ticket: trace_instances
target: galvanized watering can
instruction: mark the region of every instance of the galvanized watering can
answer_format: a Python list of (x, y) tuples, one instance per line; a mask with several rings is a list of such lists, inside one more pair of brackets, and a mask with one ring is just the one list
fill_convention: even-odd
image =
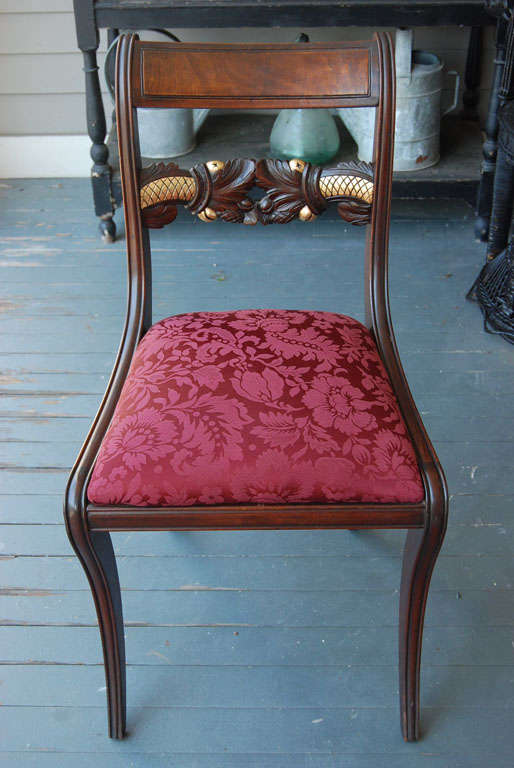
[[(186, 154), (194, 149), (196, 142), (196, 135), (208, 114), (210, 110), (206, 108), (198, 109), (175, 108), (171, 109), (137, 109), (140, 150), (142, 156), (150, 158), (166, 158), (175, 157)], [(115, 38), (111, 43), (107, 51), (104, 68), (106, 82), (114, 101), (114, 66), (116, 45), (119, 38)], [(165, 30), (151, 30), (179, 42), (178, 38)]]
[[(437, 163), (439, 159), (440, 131), (440, 118), (457, 107), (460, 78), (458, 73), (454, 71), (447, 73), (455, 76), (455, 85), (453, 101), (447, 109), (441, 111), (441, 96), (444, 64), (433, 52), (412, 51), (413, 31), (397, 29), (396, 34), (396, 43), (395, 47), (397, 92), (396, 97), (396, 116), (394, 166), (394, 171), (403, 171), (426, 168)], [(358, 155), (360, 159), (371, 162), (372, 156), (375, 110), (368, 108), (347, 108), (338, 110), (343, 122), (358, 145)]]

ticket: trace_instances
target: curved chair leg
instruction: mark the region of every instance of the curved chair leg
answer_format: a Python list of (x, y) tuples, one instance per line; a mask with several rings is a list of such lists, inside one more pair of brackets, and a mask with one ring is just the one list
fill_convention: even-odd
[(122, 739), (125, 735), (126, 723), (126, 678), (124, 632), (121, 595), (116, 562), (109, 532), (89, 532), (79, 521), (79, 515), (73, 514), (67, 517), (67, 526), (70, 540), (80, 560), (89, 581), (96, 608), (103, 649), (108, 707), (109, 733), (110, 738)]
[(99, 570), (103, 573), (100, 587), (92, 587), (102, 640), (107, 690), (109, 726), (109, 734), (111, 738), (123, 739), (126, 729), (126, 673), (125, 646), (121, 594), (116, 562), (110, 535), (103, 532), (89, 533), (99, 564)]
[(400, 702), (402, 732), (405, 741), (416, 741), (419, 737), (419, 717), (420, 665), (424, 616), (430, 581), (435, 562), (443, 541), (446, 525), (446, 504), (442, 502), (438, 511), (432, 510), (429, 522), (424, 529), (410, 529), (407, 535), (403, 559), (400, 602), (399, 643)]

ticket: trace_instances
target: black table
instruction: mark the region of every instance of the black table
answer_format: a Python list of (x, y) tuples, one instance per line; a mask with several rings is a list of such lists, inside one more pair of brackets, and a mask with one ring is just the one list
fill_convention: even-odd
[[(96, 215), (100, 218), (100, 228), (105, 241), (111, 241), (115, 238), (114, 209), (121, 202), (119, 182), (106, 141), (106, 121), (99, 80), (96, 54), (99, 43), (99, 29), (108, 28), (109, 40), (114, 39), (120, 29), (190, 28), (257, 27), (367, 26), (378, 27), (460, 25), (471, 27), (466, 68), (464, 101), (466, 117), (476, 119), (480, 65), (481, 28), (495, 21), (485, 10), (483, 0), (411, 0), (400, 2), (389, 0), (347, 0), (343, 3), (330, 0), (314, 0), (299, 2), (292, 0), (149, 0), (74, 0), (78, 46), (83, 52), (86, 84), (87, 126), (91, 143), (93, 197)], [(418, 197), (434, 195), (434, 190), (451, 197), (475, 197), (479, 177), (470, 180), (465, 172), (462, 178), (454, 175), (448, 179), (441, 175), (435, 188), (433, 178), (429, 179), (417, 172), (411, 179), (403, 174), (402, 184), (395, 186), (394, 193)], [(469, 118), (467, 131), (474, 130), (475, 142), (481, 142), (477, 124), (469, 128)]]

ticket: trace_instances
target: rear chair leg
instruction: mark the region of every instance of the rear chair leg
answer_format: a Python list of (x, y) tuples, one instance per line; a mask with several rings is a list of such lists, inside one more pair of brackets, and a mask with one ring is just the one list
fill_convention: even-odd
[(402, 732), (405, 741), (416, 741), (419, 737), (420, 664), (424, 616), (430, 581), (435, 562), (443, 541), (446, 525), (446, 505), (442, 501), (438, 510), (432, 509), (425, 529), (412, 529), (408, 531), (403, 558), (400, 604), (399, 643), (400, 703)]
[(89, 581), (95, 604), (103, 648), (108, 708), (109, 734), (110, 738), (123, 739), (126, 728), (126, 678), (124, 632), (121, 595), (116, 562), (110, 535), (106, 532), (89, 532), (78, 520), (79, 514), (67, 515), (68, 533), (72, 544), (80, 560)]

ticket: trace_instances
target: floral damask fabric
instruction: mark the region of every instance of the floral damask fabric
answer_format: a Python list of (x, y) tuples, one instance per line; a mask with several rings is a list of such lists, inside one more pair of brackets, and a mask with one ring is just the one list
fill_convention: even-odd
[(154, 325), (140, 342), (111, 424), (101, 447), (88, 489), (89, 501), (101, 504), (126, 504), (140, 506), (171, 506), (252, 503), (419, 502), (424, 494), (415, 456), (386, 373), (369, 330), (352, 318), (331, 313), (281, 310), (246, 310), (232, 312), (187, 314), (171, 317)]

